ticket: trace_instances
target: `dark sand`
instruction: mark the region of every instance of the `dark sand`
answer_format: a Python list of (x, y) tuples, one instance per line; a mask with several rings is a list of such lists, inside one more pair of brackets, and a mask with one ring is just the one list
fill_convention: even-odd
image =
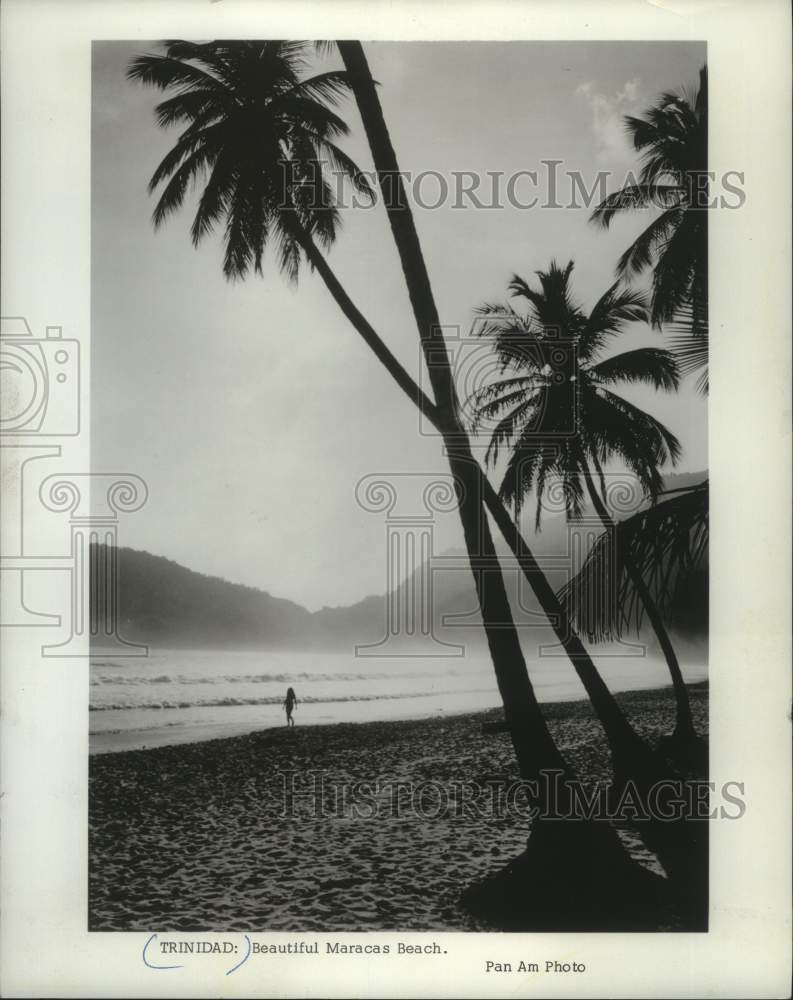
[[(90, 930), (233, 931), (475, 930), (480, 925), (458, 905), (462, 889), (501, 868), (525, 849), (528, 823), (517, 808), (496, 816), (484, 797), (479, 808), (448, 809), (433, 819), (441, 793), (454, 802), (456, 784), (518, 778), (508, 734), (483, 735), (480, 724), (500, 716), (494, 712), (424, 720), (267, 730), (244, 737), (90, 757), (89, 852), (89, 926)], [(606, 781), (611, 777), (603, 734), (586, 701), (543, 705), (553, 735), (569, 763), (583, 780)], [(446, 793), (427, 791), (427, 817), (417, 814), (403, 794), (401, 814), (395, 814), (393, 793), (365, 799), (360, 788), (355, 799), (363, 815), (353, 816), (350, 806), (330, 794), (335, 783), (441, 782)], [(637, 731), (653, 745), (675, 725), (671, 689), (624, 693), (617, 696)], [(297, 788), (308, 788), (308, 772), (324, 772), (327, 814), (320, 816), (312, 798), (298, 801), (299, 815), (283, 817), (285, 776), (294, 772)], [(690, 686), (695, 723), (700, 734), (707, 732), (707, 684)], [(629, 831), (619, 831), (632, 856), (656, 872), (658, 865)]]

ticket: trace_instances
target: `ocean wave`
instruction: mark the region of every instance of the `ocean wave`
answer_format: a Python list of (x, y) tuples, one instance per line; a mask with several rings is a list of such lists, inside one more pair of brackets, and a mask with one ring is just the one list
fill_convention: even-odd
[[(236, 683), (284, 683), (309, 681), (314, 682), (347, 682), (421, 678), (426, 676), (426, 671), (402, 672), (395, 673), (318, 673), (304, 672), (241, 674), (223, 674), (203, 676), (179, 674), (137, 675), (101, 675), (92, 677), (89, 684), (93, 687), (118, 685), (125, 686), (136, 686), (156, 684), (197, 685), (210, 685)], [(443, 676), (464, 676), (473, 672), (459, 669), (443, 670)]]
[[(145, 702), (116, 702), (104, 704), (91, 704), (88, 710), (93, 712), (131, 710), (154, 710), (253, 705), (279, 705), (283, 703), (283, 697), (277, 696), (254, 698), (240, 698), (229, 696), (223, 698), (195, 700), (167, 699)], [(372, 695), (340, 695), (333, 697), (323, 697), (305, 696), (299, 700), (306, 704), (320, 704), (390, 700), (405, 700), (439, 695), (437, 690), (415, 692), (391, 693)], [(448, 694), (454, 695), (490, 692), (491, 688), (473, 688), (449, 690)]]

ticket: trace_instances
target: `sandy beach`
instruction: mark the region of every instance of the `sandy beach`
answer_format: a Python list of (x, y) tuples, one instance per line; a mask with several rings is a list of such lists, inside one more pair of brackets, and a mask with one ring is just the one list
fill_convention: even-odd
[[(95, 756), (90, 759), (89, 852), (89, 926), (90, 930), (245, 931), (475, 930), (479, 925), (459, 904), (460, 891), (522, 853), (528, 826), (519, 809), (434, 808), (442, 800), (454, 803), (460, 784), (475, 782), (484, 787), (518, 778), (507, 734), (482, 732), (482, 723), (499, 719), (499, 711), (435, 719), (272, 729), (228, 739)], [(587, 701), (544, 705), (550, 728), (565, 757), (584, 781), (607, 781), (610, 777), (603, 735)], [(653, 745), (674, 726), (674, 705), (670, 689), (624, 693), (616, 696), (639, 733)], [(697, 731), (707, 733), (707, 684), (689, 687)], [(619, 833), (636, 859), (652, 870), (655, 862), (627, 830)], [(418, 811), (406, 785), (423, 788)], [(667, 915), (658, 927), (674, 929), (674, 917)]]

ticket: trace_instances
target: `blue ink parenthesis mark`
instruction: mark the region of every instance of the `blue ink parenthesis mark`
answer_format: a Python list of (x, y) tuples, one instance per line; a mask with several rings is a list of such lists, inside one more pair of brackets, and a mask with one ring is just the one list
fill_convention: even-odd
[(147, 950), (152, 941), (157, 938), (157, 934), (153, 933), (149, 938), (143, 948), (142, 957), (144, 964), (148, 967), (155, 970), (170, 970), (183, 968), (183, 966), (179, 965), (160, 966), (151, 964), (147, 959)]
[(252, 948), (251, 942), (249, 937), (246, 933), (244, 936), (248, 946), (246, 955), (244, 957), (241, 961), (226, 973), (226, 977), (232, 973), (241, 967), (247, 960), (250, 956)]

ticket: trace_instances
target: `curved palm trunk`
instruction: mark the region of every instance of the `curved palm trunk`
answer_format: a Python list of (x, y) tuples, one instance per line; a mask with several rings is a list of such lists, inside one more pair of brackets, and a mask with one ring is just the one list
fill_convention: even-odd
[[(696, 741), (697, 737), (693, 722), (688, 692), (674, 648), (658, 607), (641, 573), (631, 558), (624, 559), (626, 569), (646, 610), (650, 622), (663, 652), (672, 680), (676, 703), (676, 723), (674, 736), (684, 742)], [(610, 530), (616, 527), (616, 522), (611, 515), (595, 484), (593, 475), (586, 462), (582, 457), (580, 464), (592, 503), (605, 529)]]

